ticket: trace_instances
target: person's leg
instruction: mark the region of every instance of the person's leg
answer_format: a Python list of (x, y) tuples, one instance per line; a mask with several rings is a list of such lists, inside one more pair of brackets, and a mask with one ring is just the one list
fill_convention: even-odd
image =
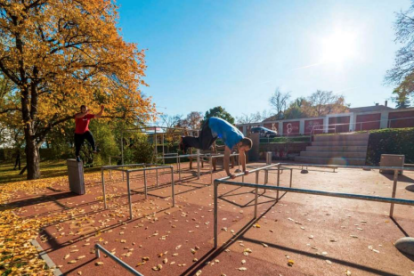
[(78, 159), (80, 155), (80, 150), (84, 140), (84, 138), (83, 134), (76, 134), (75, 132), (75, 139), (74, 137), (75, 147), (75, 154)]
[(94, 152), (98, 151), (97, 150), (95, 144), (94, 138), (91, 132), (89, 131), (88, 131), (84, 133), (84, 136), (87, 141), (88, 141)]

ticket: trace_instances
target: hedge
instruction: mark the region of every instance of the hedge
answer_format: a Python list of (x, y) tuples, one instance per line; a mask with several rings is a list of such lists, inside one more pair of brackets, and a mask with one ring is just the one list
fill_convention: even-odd
[(400, 154), (405, 155), (405, 163), (414, 163), (414, 128), (400, 128), (398, 129), (389, 129), (371, 130), (370, 132), (367, 152), (367, 156), (366, 163), (369, 165), (379, 165), (381, 154)]

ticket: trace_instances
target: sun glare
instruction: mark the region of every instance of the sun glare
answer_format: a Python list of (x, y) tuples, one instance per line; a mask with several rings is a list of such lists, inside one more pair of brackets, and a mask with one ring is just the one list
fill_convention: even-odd
[(356, 38), (355, 34), (349, 32), (337, 31), (332, 35), (323, 39), (322, 42), (322, 58), (321, 63), (334, 63), (340, 65), (342, 65), (349, 60), (353, 58), (356, 54)]

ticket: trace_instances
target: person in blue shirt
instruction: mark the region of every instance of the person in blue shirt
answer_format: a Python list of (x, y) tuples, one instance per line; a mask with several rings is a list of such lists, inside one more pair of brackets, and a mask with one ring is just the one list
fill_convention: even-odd
[(224, 159), (224, 167), (227, 175), (234, 179), (235, 175), (230, 173), (229, 166), (229, 162), (232, 149), (237, 147), (239, 154), (240, 161), (244, 173), (248, 174), (246, 167), (246, 159), (245, 152), (251, 149), (253, 144), (251, 139), (245, 137), (235, 126), (220, 118), (212, 117), (205, 121), (198, 137), (187, 136), (182, 138), (179, 146), (182, 151), (187, 152), (187, 149), (191, 147), (202, 150), (207, 150), (210, 148), (217, 138), (221, 138), (225, 144)]

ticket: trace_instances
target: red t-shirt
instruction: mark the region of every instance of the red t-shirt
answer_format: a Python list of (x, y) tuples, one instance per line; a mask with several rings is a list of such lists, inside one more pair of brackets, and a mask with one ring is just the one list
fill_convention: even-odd
[(92, 114), (88, 114), (82, 118), (75, 118), (75, 133), (78, 134), (82, 134), (89, 130), (88, 126), (91, 118), (92, 119), (96, 116)]

